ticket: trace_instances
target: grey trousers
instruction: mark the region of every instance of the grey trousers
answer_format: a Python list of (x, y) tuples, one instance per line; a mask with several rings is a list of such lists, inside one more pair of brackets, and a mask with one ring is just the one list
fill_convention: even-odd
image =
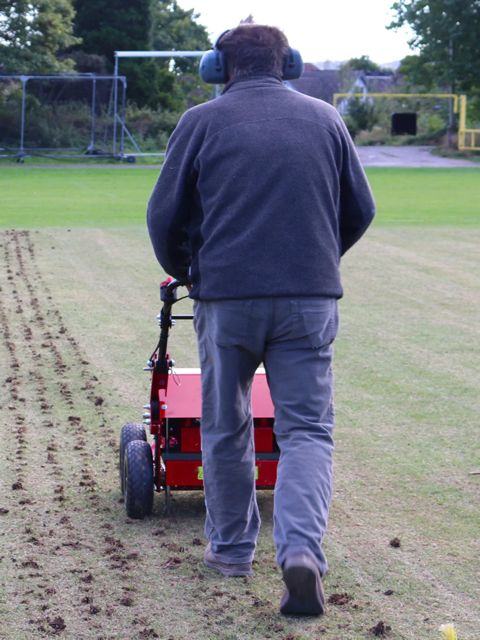
[(216, 557), (226, 563), (252, 562), (254, 555), (260, 522), (255, 489), (255, 461), (250, 393), (255, 370), (263, 361), (275, 411), (275, 435), (281, 451), (274, 496), (274, 538), (279, 566), (293, 553), (306, 552), (315, 557), (322, 575), (327, 572), (327, 562), (321, 545), (326, 528), (332, 489), (332, 462), (334, 417), (332, 395), (332, 344), (338, 329), (337, 300), (328, 298), (261, 298), (244, 300), (195, 301), (194, 312), (202, 376), (202, 403), (201, 436), (206, 513), (205, 534)]

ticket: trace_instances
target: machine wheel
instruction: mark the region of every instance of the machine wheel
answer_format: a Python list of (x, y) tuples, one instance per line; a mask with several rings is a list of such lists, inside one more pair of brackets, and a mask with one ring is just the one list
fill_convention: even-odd
[(142, 424), (132, 423), (128, 423), (122, 426), (120, 439), (119, 456), (119, 470), (121, 490), (123, 495), (125, 491), (124, 464), (125, 451), (128, 444), (133, 441), (137, 440), (146, 441), (147, 439), (145, 429)]
[(125, 449), (124, 468), (125, 494), (124, 492), (126, 510), (129, 517), (137, 519), (142, 519), (151, 513), (153, 504), (154, 485), (153, 470), (153, 461), (151, 447), (146, 441), (136, 440), (129, 443)]

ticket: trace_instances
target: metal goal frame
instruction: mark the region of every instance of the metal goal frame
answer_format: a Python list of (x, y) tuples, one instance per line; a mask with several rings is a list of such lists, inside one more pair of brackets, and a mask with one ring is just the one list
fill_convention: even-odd
[[(46, 148), (27, 147), (25, 143), (25, 132), (27, 121), (27, 112), (26, 108), (27, 96), (27, 85), (30, 80), (86, 81), (90, 80), (92, 89), (90, 103), (90, 115), (91, 119), (90, 132), (90, 138), (85, 154), (63, 153), (55, 153), (55, 157), (74, 158), (95, 155), (96, 141), (96, 132), (97, 82), (102, 81), (111, 81), (113, 90), (114, 137), (117, 133), (116, 119), (124, 117), (126, 105), (126, 94), (127, 80), (125, 76), (116, 75), (104, 75), (89, 73), (75, 73), (70, 74), (0, 74), (0, 80), (7, 80), (20, 81), (22, 90), (21, 97), (21, 109), (18, 147), (13, 149), (11, 153), (0, 153), (0, 157), (9, 158), (16, 158), (17, 162), (23, 163), (25, 158), (36, 154), (28, 152), (47, 150)], [(101, 154), (105, 157), (116, 157), (116, 142), (114, 138), (112, 154)], [(48, 148), (50, 152), (56, 148)]]
[[(136, 157), (161, 156), (165, 156), (165, 151), (144, 153), (140, 149), (133, 136), (129, 131), (125, 123), (124, 110), (123, 111), (123, 118), (117, 111), (117, 106), (118, 102), (117, 98), (118, 86), (117, 82), (114, 82), (114, 111), (113, 150), (115, 155), (117, 150), (118, 128), (120, 126), (121, 135), (120, 135), (118, 155), (119, 158), (134, 161)], [(195, 57), (200, 57), (204, 55), (205, 51), (197, 51), (191, 50), (179, 51), (175, 50), (149, 51), (125, 51), (114, 51), (114, 78), (122, 78), (119, 74), (119, 60), (126, 58), (162, 58), (167, 59)], [(137, 151), (126, 154), (124, 150), (124, 137), (126, 134)]]

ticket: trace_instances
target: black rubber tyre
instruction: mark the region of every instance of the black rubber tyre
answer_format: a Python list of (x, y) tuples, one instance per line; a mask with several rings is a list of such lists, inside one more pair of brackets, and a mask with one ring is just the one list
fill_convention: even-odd
[(124, 467), (124, 463), (125, 449), (129, 443), (136, 440), (147, 441), (145, 428), (142, 424), (134, 423), (125, 423), (122, 428), (120, 437), (119, 456), (119, 469), (120, 483), (122, 494), (123, 495), (125, 490)]
[(136, 440), (129, 443), (125, 450), (124, 468), (125, 488), (124, 498), (127, 515), (132, 518), (138, 519), (142, 519), (146, 516), (150, 515), (153, 505), (154, 485), (153, 470), (153, 461), (151, 447), (146, 441)]

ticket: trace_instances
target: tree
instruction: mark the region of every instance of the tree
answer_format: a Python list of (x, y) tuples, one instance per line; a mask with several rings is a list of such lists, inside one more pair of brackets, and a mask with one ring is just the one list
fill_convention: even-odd
[[(151, 0), (75, 0), (76, 15), (74, 23), (74, 32), (82, 41), (82, 45), (73, 52), (78, 71), (92, 71), (94, 67), (99, 65), (99, 56), (103, 61), (103, 66), (109, 73), (113, 72), (114, 52), (118, 50), (148, 50), (150, 46)], [(168, 97), (172, 87), (172, 81), (168, 76), (168, 71), (156, 69), (151, 60), (140, 60), (133, 62), (129, 60), (122, 61), (120, 72), (128, 77), (128, 92), (130, 97), (140, 105), (156, 106), (160, 102), (162, 93), (166, 96), (162, 106), (172, 106)]]
[(69, 47), (81, 41), (74, 36), (72, 24), (75, 13), (71, 0), (0, 0), (0, 70), (12, 73), (42, 73), (72, 71), (74, 62), (58, 55)]
[(355, 71), (362, 71), (368, 74), (379, 74), (383, 73), (382, 68), (376, 63), (369, 58), (369, 56), (363, 55), (358, 58), (352, 58), (342, 65), (342, 70)]
[(401, 60), (398, 72), (405, 80), (406, 86), (411, 90), (422, 92), (429, 92), (437, 86), (436, 68), (434, 63), (425, 61), (418, 55), (409, 55)]
[[(78, 70), (90, 71), (94, 64), (98, 66), (98, 55), (102, 56), (108, 68), (113, 71), (114, 51), (119, 50), (136, 50), (205, 49), (209, 46), (207, 33), (204, 27), (198, 24), (193, 10), (182, 10), (174, 0), (75, 0), (77, 15), (75, 21), (75, 34), (82, 38), (81, 57), (78, 51), (73, 54), (79, 62)], [(184, 101), (184, 94), (178, 81), (184, 74), (191, 74), (194, 64), (188, 60), (176, 60), (171, 64), (169, 60), (147, 59), (121, 59), (120, 73), (128, 77), (128, 98), (139, 106), (162, 107), (170, 109), (182, 109)]]
[(74, 23), (75, 35), (79, 36), (82, 40), (81, 50), (87, 53), (105, 56), (112, 65), (115, 50), (136, 50), (149, 48), (149, 39), (151, 8), (151, 0), (75, 0), (76, 15)]
[[(156, 50), (186, 50), (203, 51), (211, 47), (210, 41), (205, 27), (197, 22), (199, 16), (192, 10), (183, 10), (176, 1), (154, 0), (152, 7), (152, 23), (151, 40), (152, 48)], [(180, 109), (205, 101), (211, 94), (211, 89), (201, 82), (198, 72), (199, 59), (185, 58), (175, 58), (166, 63), (175, 76), (175, 83), (170, 98), (176, 100)]]
[[(193, 9), (185, 10), (180, 7), (176, 1), (155, 0), (152, 6), (152, 19), (151, 42), (152, 48), (156, 50), (198, 50), (202, 51), (210, 48), (209, 38), (205, 27), (197, 22), (199, 15), (194, 13)], [(174, 63), (175, 68), (183, 71), (192, 69), (191, 61), (176, 59)]]
[(404, 66), (418, 84), (429, 85), (448, 85), (452, 92), (480, 89), (479, 67), (480, 63), (480, 0), (401, 0), (394, 3), (392, 8), (396, 13), (396, 17), (388, 27), (394, 29), (409, 25), (414, 35), (408, 44), (419, 51), (418, 56), (410, 56), (404, 62)]

